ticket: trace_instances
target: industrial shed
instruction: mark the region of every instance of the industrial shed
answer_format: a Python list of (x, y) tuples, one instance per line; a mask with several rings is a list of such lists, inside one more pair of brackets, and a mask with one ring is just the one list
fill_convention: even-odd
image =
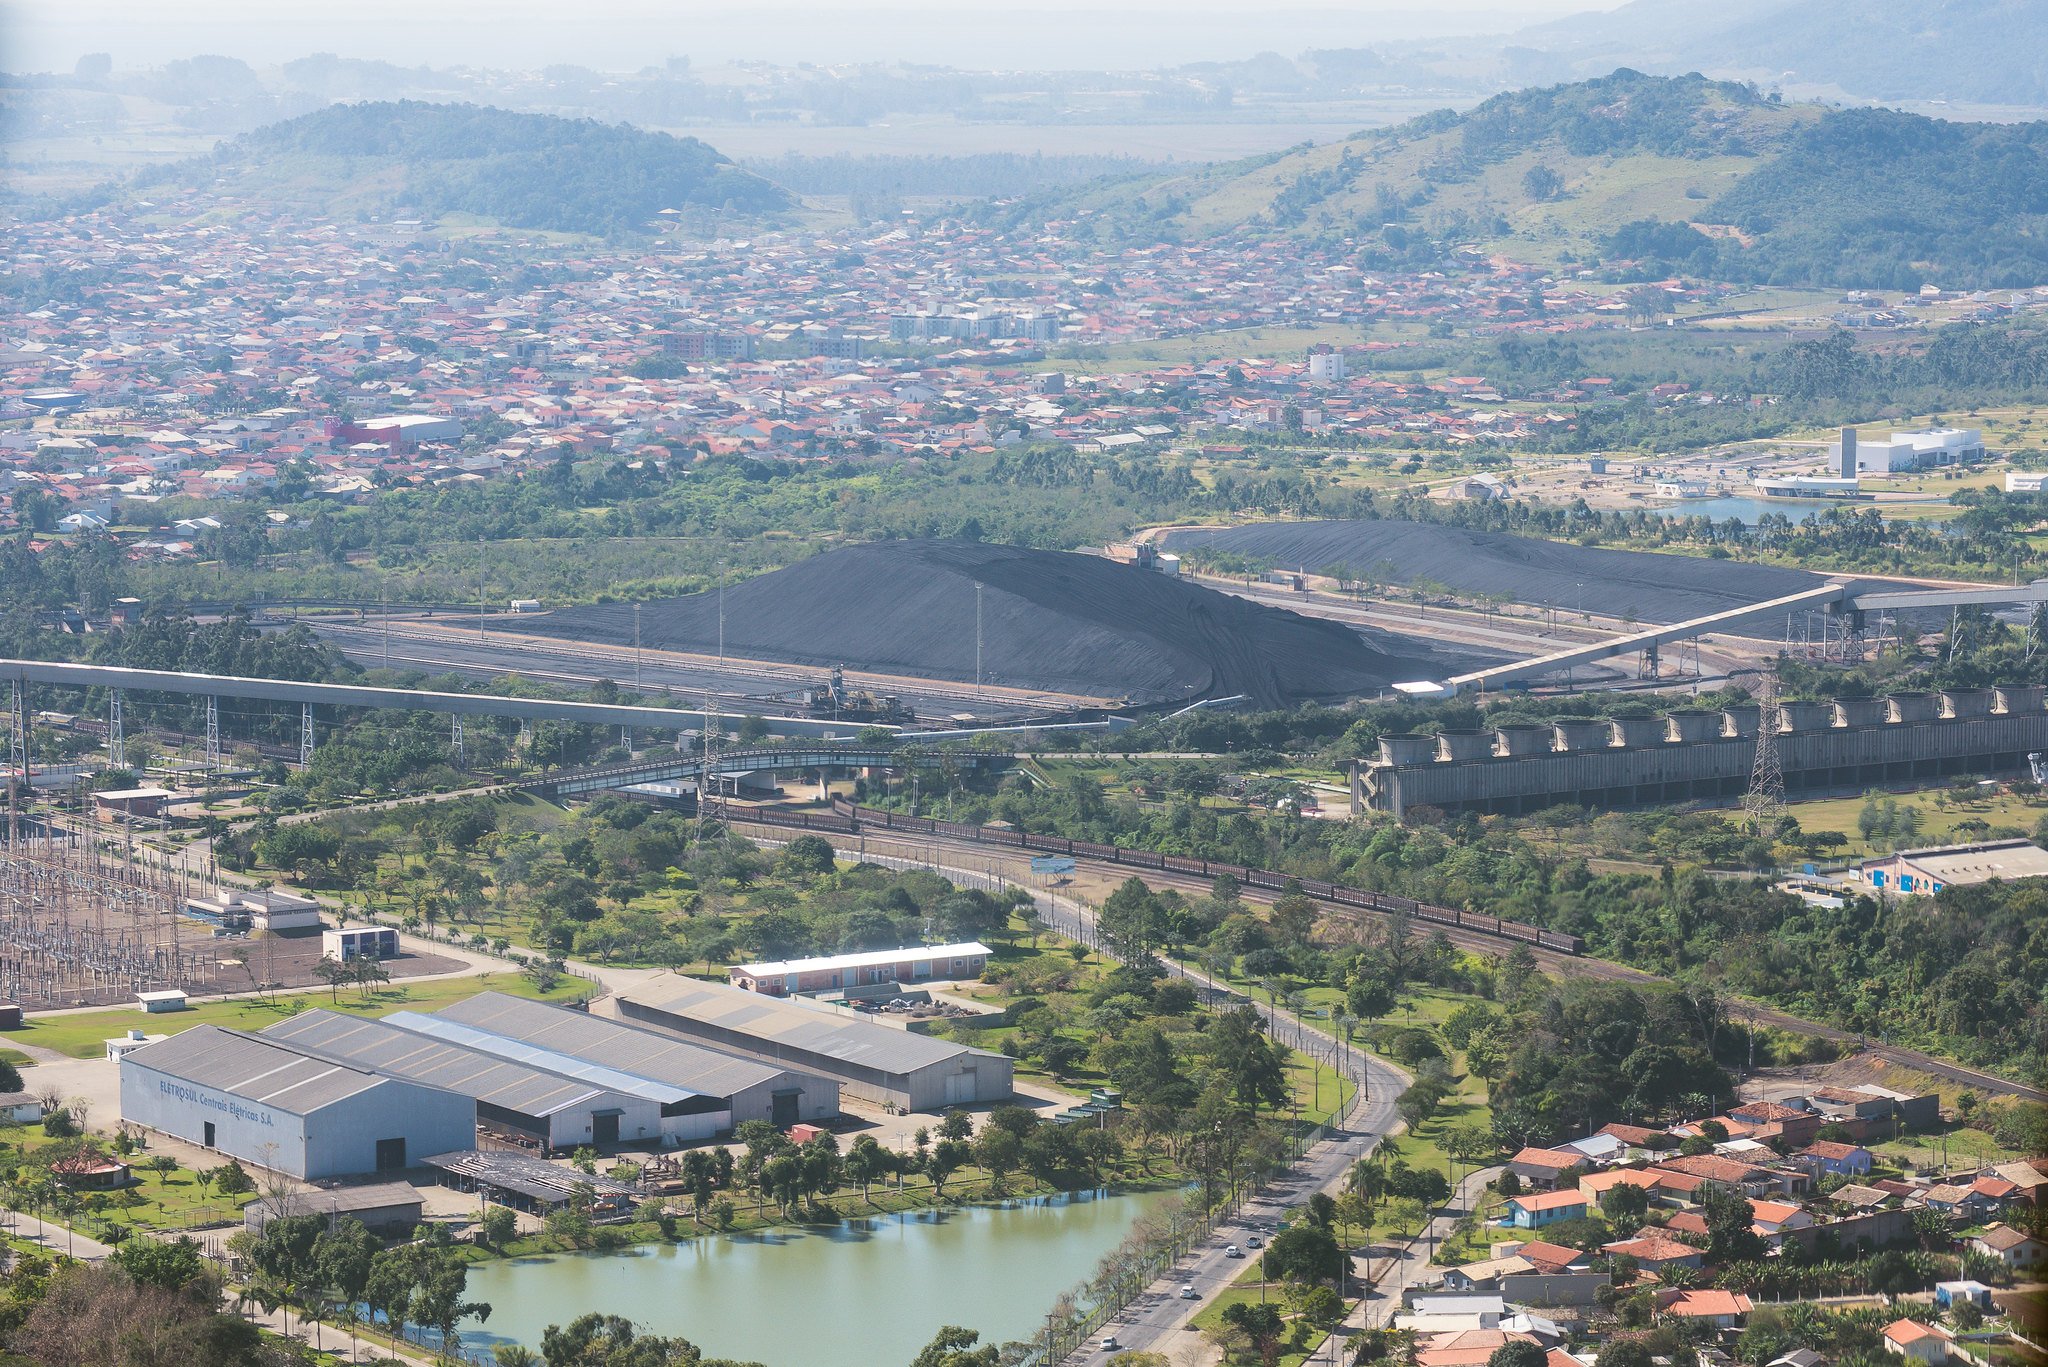
[[(478, 1123), (511, 1139), (558, 1149), (631, 1140), (654, 1141), (661, 1131), (658, 1102), (576, 1078), (495, 1057), (404, 1028), (393, 1020), (365, 1020), (314, 1009), (265, 1029), (262, 1037), (367, 1071), (461, 1094), (473, 1100)], [(461, 1143), (446, 1143), (432, 1153), (474, 1148), (473, 1132)]]
[[(726, 1054), (658, 1031), (501, 993), (487, 992), (441, 1009), (431, 1019), (470, 1032), (458, 1038), (472, 1048), (578, 1076), (593, 1076), (593, 1067), (665, 1088), (674, 1099), (662, 1105), (664, 1135), (679, 1142), (705, 1136), (694, 1122), (708, 1114), (725, 1130), (755, 1119), (784, 1128), (795, 1123), (833, 1120), (839, 1113), (839, 1083), (826, 1077)], [(690, 1106), (692, 1096), (705, 1103)]]
[(345, 1218), (357, 1220), (372, 1231), (410, 1236), (423, 1219), (424, 1201), (415, 1188), (404, 1182), (389, 1182), (289, 1194), (279, 1202), (267, 1197), (251, 1203), (244, 1208), (244, 1228), (257, 1233), (274, 1218), (315, 1214), (327, 1217), (331, 1223)]
[(275, 1040), (214, 1026), (200, 1026), (125, 1053), (120, 1062), (121, 1119), (305, 1180), (401, 1170), (427, 1156), (474, 1145), (477, 1106), (468, 1096), (376, 1073)]
[(623, 1018), (673, 1032), (730, 1053), (836, 1079), (848, 1095), (909, 1110), (937, 1110), (949, 1105), (1006, 1101), (1012, 1094), (1012, 1061), (1005, 1056), (872, 1023), (849, 1014), (671, 975), (618, 995), (614, 1008)]

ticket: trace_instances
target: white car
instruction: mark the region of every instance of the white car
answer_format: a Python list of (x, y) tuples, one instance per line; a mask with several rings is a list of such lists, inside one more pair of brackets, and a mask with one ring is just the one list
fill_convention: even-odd
[(1224, 1256), (1229, 1259), (1242, 1259), (1245, 1255), (1243, 1251), (1234, 1243), (1226, 1245), (1224, 1249)]
[(1122, 1346), (1119, 1340), (1113, 1335), (1103, 1337), (1099, 1347), (1104, 1353), (1121, 1351)]
[(1179, 1295), (1182, 1300), (1199, 1300), (1199, 1293), (1193, 1284), (1185, 1284), (1180, 1288)]

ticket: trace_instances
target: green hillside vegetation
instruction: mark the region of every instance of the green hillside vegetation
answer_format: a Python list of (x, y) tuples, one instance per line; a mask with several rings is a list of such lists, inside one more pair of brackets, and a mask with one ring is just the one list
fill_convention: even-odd
[[(338, 105), (255, 131), (223, 145), (203, 166), (208, 175), (226, 174), (228, 195), (265, 186), (288, 201), (311, 201), (331, 212), (394, 212), (435, 220), (451, 214), (511, 227), (618, 237), (651, 231), (663, 209), (752, 216), (777, 214), (793, 204), (784, 190), (740, 168), (702, 141), (586, 119), (569, 119), (476, 106), (400, 101)], [(189, 175), (192, 163), (158, 172), (157, 177)]]
[(2016, 287), (2047, 279), (2048, 124), (1960, 124), (1893, 112), (1785, 104), (1744, 84), (1620, 71), (1596, 80), (1500, 95), (1461, 115), (1447, 110), (1340, 142), (1173, 175), (1102, 181), (985, 210), (997, 222), (1081, 218), (1105, 239), (1275, 233), (1364, 243), (1367, 266), (1424, 265), (1458, 245), (1476, 245), (1552, 266), (1607, 263), (1620, 278), (1644, 279), (1679, 273), (1773, 284), (1911, 289), (1928, 280), (1953, 288)]

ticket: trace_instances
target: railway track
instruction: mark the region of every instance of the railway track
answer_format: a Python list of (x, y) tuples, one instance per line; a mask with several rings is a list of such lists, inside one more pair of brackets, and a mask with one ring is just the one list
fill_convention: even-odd
[[(1805, 1019), (1778, 1008), (1738, 998), (1722, 998), (1731, 1016), (1753, 1026), (1771, 1027), (1848, 1046), (1850, 1050), (1995, 1095), (2009, 1095), (2032, 1101), (2048, 1101), (2047, 1091), (1911, 1049)], [(826, 838), (838, 849), (858, 855), (864, 851), (941, 863), (941, 853), (961, 868), (999, 872), (1021, 884), (1028, 884), (1030, 851), (940, 834), (897, 834), (885, 831), (817, 829), (811, 831)], [(1651, 986), (1673, 986), (1672, 979), (1613, 962), (1527, 944), (1541, 968), (1550, 973)], [(1141, 868), (1083, 854), (1072, 854), (1077, 867), (1107, 879), (1141, 875), (1148, 884), (1203, 896), (1213, 880), (1202, 875), (1167, 869)], [(1417, 921), (1432, 933), (1441, 932), (1456, 947), (1497, 956), (1507, 947), (1500, 937), (1446, 924)], [(1383, 913), (1319, 899), (1337, 919), (1360, 927)], [(786, 839), (790, 826), (751, 821), (735, 816), (729, 822), (736, 830), (755, 830)], [(1248, 885), (1242, 890), (1247, 901), (1269, 905), (1276, 893)]]

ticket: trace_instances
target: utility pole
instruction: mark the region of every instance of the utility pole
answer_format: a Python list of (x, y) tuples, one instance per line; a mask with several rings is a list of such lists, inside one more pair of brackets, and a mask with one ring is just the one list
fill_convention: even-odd
[(641, 687), (641, 604), (636, 602), (633, 606), (634, 675), (633, 681), (636, 691)]
[(382, 667), (388, 671), (390, 665), (389, 647), (390, 643), (390, 620), (388, 604), (388, 586), (380, 586), (380, 615), (382, 626)]
[(486, 626), (486, 604), (485, 591), (486, 577), (485, 540), (480, 536), (479, 541), (478, 605), (478, 618), (479, 640), (484, 638)]
[(976, 614), (976, 658), (975, 685), (977, 701), (982, 697), (983, 665), (983, 618), (982, 614), (983, 592), (983, 585), (977, 581), (975, 588)]

